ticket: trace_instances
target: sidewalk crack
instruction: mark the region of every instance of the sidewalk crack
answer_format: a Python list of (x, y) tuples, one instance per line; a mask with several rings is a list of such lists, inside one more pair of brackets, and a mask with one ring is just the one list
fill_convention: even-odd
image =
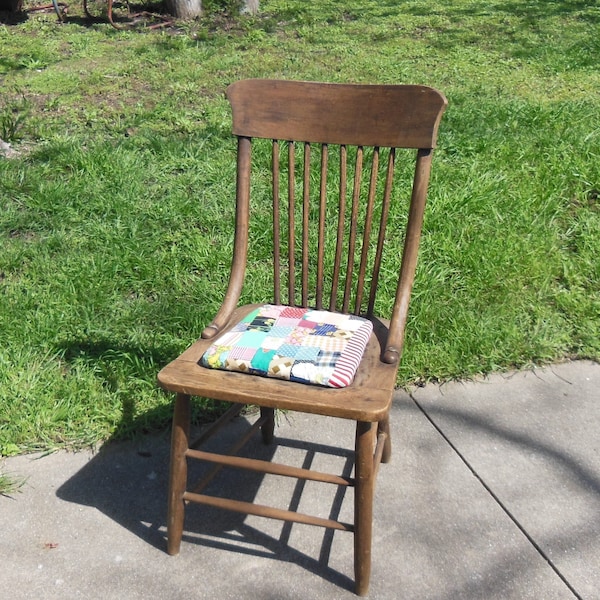
[(411, 400), (458, 457), (483, 487), (501, 509), (525, 537), (565, 585), (577, 600), (583, 600), (583, 598), (562, 573), (557, 566), (544, 550), (527, 531), (525, 528), (479, 474), (457, 447), (449, 438), (435, 421), (419, 403), (412, 393), (409, 393)]

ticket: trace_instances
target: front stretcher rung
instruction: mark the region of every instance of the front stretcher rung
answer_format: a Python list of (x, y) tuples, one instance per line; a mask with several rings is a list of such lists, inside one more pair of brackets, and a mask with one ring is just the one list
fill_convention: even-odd
[(284, 510), (257, 504), (189, 492), (185, 492), (183, 496), (185, 501), (208, 505), (214, 507), (257, 516), (310, 525), (318, 526), (326, 528), (354, 532), (354, 525), (330, 519), (326, 519), (292, 511)]

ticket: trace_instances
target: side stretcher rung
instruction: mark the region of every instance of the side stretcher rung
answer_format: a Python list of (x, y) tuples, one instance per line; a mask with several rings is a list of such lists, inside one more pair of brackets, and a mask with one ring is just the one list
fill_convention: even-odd
[(235, 456), (218, 454), (191, 449), (186, 452), (186, 456), (196, 459), (231, 467), (245, 469), (253, 471), (327, 483), (346, 486), (353, 486), (355, 482), (353, 478), (315, 471), (272, 462)]

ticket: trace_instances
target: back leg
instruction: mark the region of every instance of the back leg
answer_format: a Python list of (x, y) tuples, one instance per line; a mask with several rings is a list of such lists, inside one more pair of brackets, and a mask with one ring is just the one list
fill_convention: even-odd
[(385, 419), (378, 423), (378, 433), (386, 433), (386, 439), (384, 445), (381, 462), (383, 463), (387, 463), (391, 460), (392, 450), (392, 445), (391, 438), (390, 427), (389, 412)]
[(274, 436), (275, 416), (275, 411), (273, 408), (261, 407), (260, 412), (262, 418), (266, 418), (266, 420), (261, 427), (262, 439), (265, 444), (270, 444), (273, 440)]

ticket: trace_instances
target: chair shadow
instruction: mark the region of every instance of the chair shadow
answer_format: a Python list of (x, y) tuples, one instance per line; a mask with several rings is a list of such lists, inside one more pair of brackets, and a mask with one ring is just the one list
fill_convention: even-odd
[[(166, 552), (166, 524), (170, 443), (168, 433), (157, 436), (147, 436), (135, 441), (106, 442), (83, 468), (60, 487), (56, 493), (59, 498), (69, 502), (93, 507), (156, 549)], [(334, 533), (326, 529), (319, 549), (312, 555), (294, 548), (289, 541), (294, 524), (285, 522), (276, 536), (259, 527), (263, 519), (249, 524), (247, 515), (204, 506), (189, 504), (186, 512), (183, 541), (187, 544), (298, 564), (307, 570), (343, 589), (353, 590), (353, 579), (329, 566)], [(272, 444), (264, 445), (259, 434), (254, 436), (240, 454), (270, 461), (278, 448), (299, 454), (304, 468), (309, 468), (316, 459), (331, 456), (343, 461), (343, 476), (351, 476), (354, 462), (352, 451), (321, 444), (276, 437)], [(234, 469), (223, 469), (203, 493), (226, 497), (245, 502), (254, 502), (267, 475)], [(208, 451), (226, 451), (250, 424), (246, 417), (238, 417), (205, 446)], [(338, 519), (347, 488), (331, 486), (331, 497), (323, 495), (319, 500), (322, 510), (329, 511), (328, 518)], [(279, 508), (297, 510), (305, 490), (306, 483), (298, 480), (289, 495), (280, 494), (281, 501), (288, 504)], [(209, 466), (191, 461), (189, 482), (199, 479)]]

